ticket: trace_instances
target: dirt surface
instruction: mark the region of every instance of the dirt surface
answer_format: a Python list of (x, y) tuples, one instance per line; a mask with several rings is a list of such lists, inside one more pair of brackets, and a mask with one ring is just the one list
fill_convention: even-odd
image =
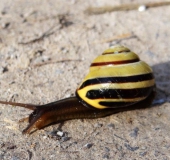
[[(156, 105), (151, 108), (120, 113), (103, 118), (91, 120), (86, 119), (82, 120), (73, 120), (67, 121), (60, 129), (58, 124), (47, 127), (43, 130), (39, 130), (30, 135), (22, 135), (22, 130), (26, 127), (27, 123), (18, 123), (18, 120), (29, 115), (31, 111), (18, 107), (12, 107), (8, 105), (0, 105), (0, 159), (5, 160), (14, 160), (33, 159), (31, 160), (80, 159), (97, 160), (104, 159), (125, 160), (129, 159), (160, 160), (170, 160), (170, 154), (170, 55), (169, 41), (170, 39), (170, 6), (163, 6), (155, 8), (149, 8), (142, 12), (137, 10), (110, 12), (97, 15), (88, 15), (83, 12), (89, 6), (99, 7), (105, 5), (117, 5), (127, 3), (141, 3), (149, 1), (140, 0), (136, 1), (124, 0), (113, 1), (105, 0), (96, 1), (88, 0), (33, 0), (16, 0), (15, 3), (11, 0), (1, 0), (0, 7), (0, 94), (0, 100), (37, 104), (44, 104), (74, 95), (76, 89), (88, 71), (89, 66), (92, 60), (110, 46), (116, 44), (121, 44), (127, 46), (153, 67), (155, 75), (158, 91), (156, 102), (164, 102), (166, 103)], [(57, 136), (58, 130), (62, 131), (63, 135)]]

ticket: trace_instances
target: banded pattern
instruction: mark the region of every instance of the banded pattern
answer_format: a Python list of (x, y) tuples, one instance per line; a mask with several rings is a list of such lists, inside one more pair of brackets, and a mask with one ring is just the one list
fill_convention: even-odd
[(76, 94), (80, 101), (82, 101), (88, 106), (100, 109), (108, 108), (125, 107), (143, 100), (151, 93), (155, 84), (154, 77), (151, 69), (145, 62), (141, 61), (137, 55), (129, 50), (129, 49), (122, 46), (117, 46), (107, 50), (101, 55), (96, 58), (92, 63), (90, 67), (90, 71), (81, 84), (77, 90)]

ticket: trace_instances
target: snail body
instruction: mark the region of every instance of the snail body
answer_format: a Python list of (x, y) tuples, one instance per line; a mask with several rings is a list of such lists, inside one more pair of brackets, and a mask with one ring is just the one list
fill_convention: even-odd
[(23, 133), (30, 133), (32, 129), (40, 129), (53, 123), (56, 123), (72, 119), (94, 118), (98, 118), (107, 116), (117, 112), (141, 108), (145, 108), (150, 106), (155, 96), (155, 82), (152, 70), (147, 64), (139, 59), (138, 55), (132, 52), (128, 48), (121, 46), (116, 46), (105, 51), (92, 62), (89, 72), (80, 85), (76, 91), (76, 97), (72, 97), (61, 100), (47, 104), (38, 106), (38, 105), (25, 104), (21, 103), (9, 102), (0, 101), (0, 103), (7, 104), (24, 107), (33, 110), (33, 111), (28, 118), (29, 124), (26, 129), (23, 130)]

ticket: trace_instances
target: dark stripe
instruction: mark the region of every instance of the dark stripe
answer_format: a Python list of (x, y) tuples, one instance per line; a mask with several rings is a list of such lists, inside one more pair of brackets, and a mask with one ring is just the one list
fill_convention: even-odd
[(79, 89), (81, 89), (87, 86), (92, 85), (104, 83), (121, 83), (136, 82), (144, 81), (146, 80), (150, 80), (154, 78), (152, 73), (148, 73), (148, 74), (137, 75), (124, 77), (112, 77), (96, 78), (87, 80), (81, 85)]
[(130, 50), (128, 49), (123, 49), (125, 50), (111, 52), (105, 52), (101, 54), (103, 55), (110, 54), (114, 54), (117, 53), (115, 54), (125, 52), (130, 52)]
[(135, 98), (146, 97), (149, 95), (153, 88), (153, 86), (150, 86), (152, 87), (130, 89), (107, 89), (95, 90), (91, 90), (86, 93), (86, 97), (90, 99), (125, 99), (123, 98), (128, 99)]
[(99, 102), (99, 104), (106, 107), (110, 107), (114, 108), (123, 107), (129, 106), (137, 102)]
[(112, 65), (124, 64), (137, 62), (140, 60), (138, 59), (134, 59), (130, 60), (118, 61), (102, 62), (94, 63), (93, 64), (92, 62), (91, 67), (94, 66), (100, 66), (114, 64)]

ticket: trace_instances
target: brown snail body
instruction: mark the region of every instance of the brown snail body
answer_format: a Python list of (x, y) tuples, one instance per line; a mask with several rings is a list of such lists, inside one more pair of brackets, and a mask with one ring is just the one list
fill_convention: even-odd
[(144, 62), (140, 60), (138, 56), (127, 48), (122, 46), (116, 46), (105, 51), (102, 55), (97, 57), (91, 64), (90, 71), (76, 91), (76, 97), (68, 98), (47, 104), (38, 106), (38, 105), (25, 104), (21, 103), (9, 102), (0, 101), (3, 104), (7, 104), (24, 107), (33, 110), (33, 111), (28, 118), (29, 124), (26, 129), (23, 130), (23, 133), (30, 133), (34, 129), (41, 129), (50, 124), (64, 121), (72, 119), (97, 118), (103, 117), (122, 111), (144, 108), (150, 106), (155, 96), (155, 83), (153, 74), (151, 68)]

